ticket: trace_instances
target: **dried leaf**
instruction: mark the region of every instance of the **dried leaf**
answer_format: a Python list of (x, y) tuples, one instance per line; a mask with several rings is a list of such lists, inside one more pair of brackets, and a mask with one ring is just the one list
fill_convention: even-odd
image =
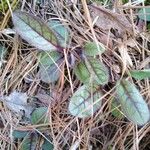
[(103, 85), (108, 83), (109, 76), (108, 69), (104, 66), (105, 65), (98, 60), (99, 59), (93, 58), (89, 58), (88, 60), (84, 61), (82, 61), (77, 64), (76, 65), (74, 69), (74, 71), (78, 79), (85, 84), (93, 83), (94, 84), (99, 85)]
[(32, 113), (31, 116), (31, 120), (32, 124), (39, 124), (48, 123), (47, 111), (48, 111), (47, 107), (38, 107), (40, 108), (36, 108)]
[(25, 40), (30, 44), (41, 50), (50, 51), (56, 50), (57, 49), (61, 49), (58, 42), (57, 38), (54, 32), (41, 20), (37, 17), (32, 15), (25, 12), (17, 11), (16, 10), (13, 14), (13, 19), (12, 17), (13, 23), (15, 27), (16, 32)]
[(102, 92), (98, 89), (95, 87), (83, 85), (79, 88), (78, 89), (73, 95), (70, 100), (69, 107), (69, 109), (68, 107), (70, 113), (74, 116), (81, 118), (89, 117), (93, 115), (99, 108), (100, 110), (101, 105), (101, 101), (100, 99), (102, 96)]
[(131, 70), (130, 72), (132, 77), (134, 77), (136, 79), (142, 80), (143, 79), (150, 78), (150, 69), (146, 69), (142, 70)]
[(116, 91), (119, 104), (120, 103), (122, 111), (128, 119), (134, 123), (135, 124), (140, 125), (140, 126), (145, 124), (149, 121), (150, 117), (150, 113), (148, 107), (148, 106), (139, 92), (136, 88), (134, 84), (130, 83), (129, 81), (123, 80), (121, 82), (117, 82), (117, 86)]
[(100, 54), (102, 54), (105, 50), (105, 46), (104, 48), (103, 44), (98, 44), (98, 47), (97, 44), (94, 42), (87, 42), (84, 46), (84, 53), (88, 56), (94, 56)]
[(123, 44), (119, 45), (118, 49), (120, 53), (123, 65), (122, 69), (122, 73), (123, 75), (125, 71), (128, 66), (133, 66), (133, 64), (129, 54), (128, 53), (127, 45)]
[(23, 93), (15, 91), (13, 92), (8, 96), (6, 96), (4, 97), (5, 101), (4, 101), (7, 107), (11, 110), (19, 114), (21, 114), (21, 111), (24, 111), (25, 112), (25, 116), (28, 118), (30, 118), (30, 115), (33, 110), (33, 106), (29, 105), (27, 102), (28, 97), (26, 93)]
[(43, 104), (48, 105), (52, 105), (54, 103), (54, 99), (52, 95), (48, 94), (46, 94), (46, 91), (44, 94), (38, 93), (34, 96), (37, 98), (39, 98), (37, 99), (43, 103)]
[(110, 30), (111, 28), (119, 30), (118, 31), (118, 32), (120, 35), (126, 32), (127, 30), (131, 35), (132, 31), (132, 26), (130, 22), (129, 22), (125, 16), (126, 15), (116, 13), (101, 6), (97, 6), (92, 5), (88, 6), (90, 7), (91, 15), (93, 19), (97, 18), (98, 16), (98, 18), (95, 24), (100, 28), (103, 30)]

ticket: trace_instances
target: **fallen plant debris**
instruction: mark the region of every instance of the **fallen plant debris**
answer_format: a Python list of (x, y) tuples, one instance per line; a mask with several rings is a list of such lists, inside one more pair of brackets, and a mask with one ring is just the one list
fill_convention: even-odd
[(11, 110), (17, 113), (18, 114), (20, 114), (24, 112), (25, 117), (30, 118), (30, 115), (34, 108), (30, 103), (29, 105), (27, 101), (28, 97), (26, 93), (23, 93), (15, 91), (13, 92), (8, 96), (4, 96), (3, 100), (7, 107)]
[[(149, 124), (150, 118), (150, 111), (149, 109), (150, 97), (149, 91), (150, 87), (150, 66), (149, 62), (150, 50), (150, 46), (148, 26), (149, 22), (149, 7), (145, 6), (147, 1), (114, 1), (107, 1), (99, 0), (87, 2), (83, 0), (79, 1), (65, 1), (47, 0), (43, 1), (39, 0), (34, 2), (17, 0), (8, 2), (4, 0), (4, 7), (0, 4), (0, 13), (4, 14), (3, 24), (0, 28), (0, 52), (1, 60), (0, 83), (1, 87), (0, 94), (0, 118), (2, 141), (0, 145), (0, 149), (15, 149), (28, 150), (41, 149), (45, 150), (62, 149), (138, 149), (145, 150), (149, 148), (150, 142), (146, 141), (149, 137), (150, 128)], [(16, 4), (16, 10), (10, 8)], [(8, 24), (4, 25), (5, 19)]]

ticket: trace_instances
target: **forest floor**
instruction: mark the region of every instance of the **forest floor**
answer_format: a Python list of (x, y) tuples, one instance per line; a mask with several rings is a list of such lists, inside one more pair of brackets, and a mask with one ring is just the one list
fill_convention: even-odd
[(0, 100), (0, 150), (54, 150), (134, 150), (146, 150), (150, 149), (150, 112), (149, 110), (150, 102), (150, 2), (142, 0), (119, 0), (117, 1), (109, 0), (34, 0), (30, 1), (24, 0), (1, 0), (0, 3)]

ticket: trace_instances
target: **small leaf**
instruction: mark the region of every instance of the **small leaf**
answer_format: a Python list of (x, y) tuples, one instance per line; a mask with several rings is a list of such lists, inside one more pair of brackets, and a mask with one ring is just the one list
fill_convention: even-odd
[(58, 41), (61, 46), (65, 48), (65, 46), (66, 48), (68, 43), (69, 37), (69, 33), (67, 29), (66, 27), (65, 29), (65, 26), (61, 24), (62, 23), (58, 20), (52, 20), (48, 21), (47, 25), (48, 23), (48, 25), (53, 31), (57, 37)]
[(53, 150), (54, 148), (53, 144), (49, 142), (49, 141), (45, 139), (43, 145), (42, 146), (42, 150)]
[(63, 62), (62, 56), (59, 52), (53, 51), (55, 52), (45, 53), (47, 52), (42, 52), (39, 56), (39, 62), (40, 62), (39, 66), (39, 70), (38, 75), (40, 79), (44, 82), (48, 83), (52, 83), (58, 80), (61, 74), (60, 69), (61, 71), (61, 66), (62, 60)]
[(69, 107), (69, 109), (68, 107), (70, 113), (74, 116), (76, 116), (80, 118), (90, 117), (91, 116), (99, 109), (100, 109), (101, 105), (101, 100), (98, 100), (101, 98), (102, 94), (100, 90), (95, 87), (83, 85), (79, 88), (78, 89), (73, 95), (70, 100)]
[(29, 134), (29, 131), (22, 131), (14, 130), (12, 134), (14, 138), (18, 138), (19, 139), (23, 138)]
[(88, 56), (94, 56), (100, 54), (101, 54), (105, 51), (105, 47), (101, 44), (101, 46), (99, 43), (97, 47), (97, 44), (94, 42), (87, 42), (84, 46), (84, 53)]
[(132, 77), (134, 77), (136, 79), (142, 80), (143, 79), (150, 78), (150, 69), (146, 69), (142, 70), (134, 70), (130, 71)]
[(38, 139), (37, 134), (32, 133), (30, 134), (29, 134), (25, 137), (24, 138), (21, 144), (20, 149), (21, 150), (35, 150), (36, 148), (37, 141)]
[(26, 93), (23, 93), (15, 91), (13, 92), (8, 96), (4, 96), (4, 101), (7, 107), (11, 110), (21, 115), (22, 115), (21, 111), (24, 111), (25, 112), (25, 116), (28, 118), (30, 118), (30, 115), (33, 110), (33, 106), (29, 105), (27, 102), (28, 97)]
[(47, 53), (49, 52), (40, 52), (38, 56), (38, 58), (40, 65), (45, 66), (49, 66), (55, 63), (63, 57), (62, 54), (56, 51), (51, 52)]
[(113, 116), (120, 119), (124, 118), (124, 116), (121, 112), (121, 108), (120, 103), (119, 105), (116, 99), (113, 99), (111, 105), (111, 109), (112, 111), (111, 112)]
[(138, 13), (138, 17), (142, 20), (145, 20), (146, 18), (146, 21), (150, 21), (150, 8), (144, 8), (140, 9)]
[(109, 75), (108, 70), (104, 65), (104, 64), (99, 61), (100, 60), (93, 58), (91, 58), (86, 61), (82, 61), (77, 64), (74, 69), (75, 74), (79, 80), (85, 84), (93, 83), (94, 84), (99, 85), (103, 85), (108, 83)]
[(134, 84), (130, 83), (129, 81), (123, 80), (120, 83), (118, 80), (116, 91), (119, 104), (120, 103), (122, 111), (128, 119), (132, 121), (135, 124), (139, 125), (143, 125), (147, 123), (149, 121), (150, 117), (150, 113), (147, 105), (143, 98), (139, 92), (136, 88)]
[(38, 107), (40, 108), (36, 108), (32, 113), (31, 116), (31, 120), (32, 124), (41, 124), (48, 123), (47, 111), (48, 111), (47, 107)]
[(50, 51), (52, 51), (60, 48), (59, 45), (57, 38), (54, 32), (41, 20), (37, 17), (32, 15), (25, 12), (17, 11), (16, 10), (13, 14), (13, 19), (12, 17), (13, 23), (15, 27), (16, 32), (25, 40), (30, 44), (41, 50)]
[[(52, 83), (58, 80), (61, 74), (60, 69), (59, 71), (60, 67), (59, 69), (54, 63), (53, 65), (44, 67), (42, 66), (41, 65), (38, 73), (39, 77), (43, 82), (48, 83)], [(60, 66), (60, 63), (57, 65)]]

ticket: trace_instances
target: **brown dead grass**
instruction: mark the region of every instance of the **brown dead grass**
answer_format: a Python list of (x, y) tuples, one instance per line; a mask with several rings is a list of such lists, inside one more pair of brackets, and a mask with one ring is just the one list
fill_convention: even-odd
[[(83, 150), (89, 149), (106, 150), (110, 149), (117, 150), (143, 150), (150, 149), (150, 128), (149, 124), (142, 127), (138, 127), (126, 120), (122, 120), (112, 117), (110, 107), (111, 97), (115, 94), (113, 89), (111, 88), (104, 89), (106, 94), (103, 100), (103, 106), (94, 116), (88, 119), (80, 119), (69, 115), (67, 108), (68, 106), (69, 99), (72, 94), (80, 85), (80, 84), (73, 76), (68, 67), (65, 74), (66, 78), (65, 78), (63, 73), (58, 83), (54, 86), (43, 85), (34, 75), (34, 71), (36, 71), (37, 65), (37, 52), (33, 50), (16, 35), (13, 37), (0, 34), (0, 41), (8, 46), (8, 51), (10, 52), (7, 57), (7, 62), (1, 70), (0, 81), (0, 88), (1, 95), (7, 94), (16, 89), (19, 91), (27, 92), (31, 97), (38, 93), (38, 91), (43, 90), (49, 91), (53, 89), (55, 95), (53, 98), (55, 102), (52, 108), (49, 103), (37, 102), (39, 106), (46, 106), (50, 109), (48, 114), (50, 119), (49, 127), (47, 124), (39, 125), (43, 127), (43, 131), (37, 129), (38, 126), (28, 124), (28, 122), (20, 122), (21, 118), (16, 114), (12, 112), (1, 102), (0, 107), (1, 128), (0, 129), (0, 149), (4, 150), (11, 149), (19, 150), (19, 144), (16, 145), (12, 135), (12, 130), (16, 129), (21, 130), (27, 130), (36, 131), (43, 136), (42, 131), (48, 134), (52, 137), (55, 149), (70, 149), (76, 147)], [(82, 47), (83, 43), (90, 40), (98, 41), (102, 39), (100, 36), (104, 35), (107, 37), (105, 46), (107, 47), (107, 51), (102, 58), (103, 60), (112, 72), (111, 81), (115, 82), (118, 78), (116, 73), (113, 67), (115, 66), (119, 67), (119, 69), (124, 75), (122, 68), (124, 61), (117, 51), (118, 45), (109, 46), (111, 40), (109, 35), (106, 36), (104, 31), (102, 31), (92, 25), (92, 20), (89, 14), (89, 11), (85, 0), (72, 4), (71, 1), (53, 0), (49, 4), (45, 3), (40, 9), (37, 5), (31, 5), (23, 0), (20, 3), (22, 10), (28, 11), (40, 16), (46, 21), (51, 15), (62, 20), (67, 25), (71, 35), (71, 41), (75, 44), (69, 43), (72, 47), (71, 52), (77, 47)], [(149, 33), (144, 31), (144, 32), (137, 33), (135, 26), (131, 26), (133, 27), (134, 34), (132, 38), (136, 45), (133, 49), (131, 46), (128, 53), (133, 63), (133, 67), (124, 66), (126, 70), (131, 69), (145, 68), (150, 62), (150, 53), (148, 44), (149, 40)], [(147, 102), (150, 106), (150, 83), (148, 79), (143, 81), (134, 81)], [(120, 11), (125, 9), (130, 19), (134, 21), (136, 8), (141, 6), (124, 6), (121, 4), (117, 6)], [(10, 21), (11, 12), (9, 8), (1, 22), (1, 30), (8, 27), (8, 20)], [(33, 78), (32, 82), (28, 84), (24, 83), (24, 80), (31, 71), (33, 74)], [(66, 65), (67, 67), (67, 58), (65, 60)], [(30, 62), (27, 61), (30, 57)], [(66, 51), (65, 55), (67, 55)]]

